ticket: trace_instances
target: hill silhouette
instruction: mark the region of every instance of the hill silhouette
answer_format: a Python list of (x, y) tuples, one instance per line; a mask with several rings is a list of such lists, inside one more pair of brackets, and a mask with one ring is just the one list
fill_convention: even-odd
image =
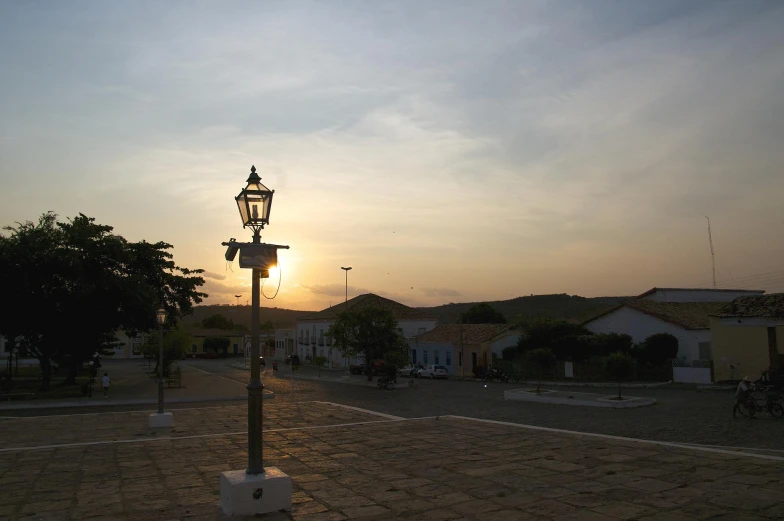
[[(504, 315), (510, 324), (515, 324), (525, 320), (538, 317), (580, 322), (615, 306), (621, 301), (631, 297), (600, 297), (588, 298), (575, 295), (560, 294), (540, 295), (523, 296), (508, 300), (488, 302), (491, 306)], [(466, 311), (478, 302), (469, 303), (452, 303), (440, 306), (419, 308), (428, 315), (439, 319), (439, 324), (456, 323), (461, 313)]]
[[(620, 301), (631, 297), (599, 297), (589, 298), (565, 294), (523, 296), (508, 300), (487, 302), (494, 308), (503, 314), (511, 325), (531, 318), (540, 317), (578, 322), (615, 306)], [(214, 314), (221, 314), (230, 319), (236, 324), (241, 324), (250, 328), (251, 311), (248, 305), (201, 305), (194, 307), (193, 315), (185, 318), (184, 322), (189, 325), (199, 327), (202, 320)], [(297, 320), (315, 312), (263, 307), (260, 318), (262, 322), (272, 321), (276, 328), (295, 328)], [(439, 306), (418, 308), (424, 315), (438, 318), (440, 324), (456, 323), (460, 314), (479, 302), (451, 303)]]

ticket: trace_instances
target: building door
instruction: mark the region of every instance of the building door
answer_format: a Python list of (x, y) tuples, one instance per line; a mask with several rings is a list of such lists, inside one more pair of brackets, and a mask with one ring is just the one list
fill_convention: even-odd
[(778, 350), (776, 328), (774, 327), (767, 327), (770, 369), (771, 373), (777, 373), (781, 369), (780, 364), (780, 358)]
[(471, 370), (474, 371), (477, 367), (477, 354), (476, 352), (472, 352), (472, 365)]
[(412, 363), (415, 364), (417, 363), (416, 349), (412, 349), (411, 352)]

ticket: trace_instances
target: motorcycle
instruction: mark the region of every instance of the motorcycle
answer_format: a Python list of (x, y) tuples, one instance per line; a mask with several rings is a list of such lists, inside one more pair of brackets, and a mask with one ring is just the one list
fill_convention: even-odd
[(484, 383), (485, 382), (496, 380), (500, 382), (508, 383), (509, 377), (503, 370), (499, 369), (491, 368), (484, 373), (481, 379)]

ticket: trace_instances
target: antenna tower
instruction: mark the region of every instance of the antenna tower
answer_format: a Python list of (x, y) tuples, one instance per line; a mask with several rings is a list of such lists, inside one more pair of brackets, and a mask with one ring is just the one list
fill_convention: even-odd
[(713, 289), (716, 289), (715, 260), (715, 257), (713, 245), (712, 241), (711, 226), (709, 217), (705, 216), (708, 222), (708, 232), (712, 264), (712, 273)]

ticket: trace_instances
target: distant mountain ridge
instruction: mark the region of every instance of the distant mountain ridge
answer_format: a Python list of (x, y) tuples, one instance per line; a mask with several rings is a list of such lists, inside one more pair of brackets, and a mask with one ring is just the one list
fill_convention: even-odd
[[(598, 297), (588, 298), (575, 295), (561, 294), (523, 296), (507, 300), (487, 302), (493, 307), (503, 314), (511, 324), (530, 318), (540, 317), (578, 322), (592, 317), (615, 306), (621, 301), (633, 297)], [(245, 305), (195, 305), (193, 315), (185, 318), (184, 322), (189, 325), (193, 325), (214, 314), (221, 314), (232, 320), (236, 324), (242, 324), (250, 329), (250, 307)], [(262, 322), (272, 321), (276, 328), (295, 328), (297, 320), (315, 312), (262, 307), (260, 318)], [(417, 307), (424, 315), (437, 318), (440, 324), (456, 323), (460, 314), (479, 302), (451, 303), (433, 307)]]
[[(587, 298), (575, 295), (560, 294), (540, 295), (522, 296), (508, 300), (488, 302), (491, 306), (504, 315), (510, 324), (514, 324), (524, 320), (538, 317), (580, 322), (618, 305), (620, 301), (633, 298), (624, 296)], [(430, 316), (438, 318), (440, 324), (456, 323), (460, 314), (479, 302), (454, 303), (433, 307), (426, 307), (418, 308)]]

